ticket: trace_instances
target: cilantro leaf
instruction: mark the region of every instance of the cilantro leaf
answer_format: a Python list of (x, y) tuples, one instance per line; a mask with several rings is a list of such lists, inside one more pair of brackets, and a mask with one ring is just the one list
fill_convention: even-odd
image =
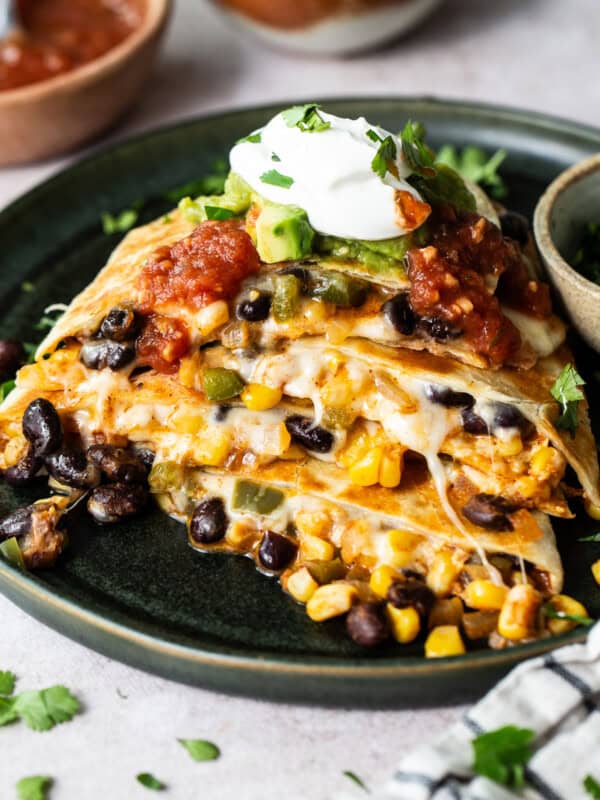
[(583, 782), (583, 786), (587, 793), (595, 800), (600, 800), (600, 783), (589, 773), (585, 778)]
[(586, 537), (582, 537), (577, 540), (580, 542), (595, 542), (600, 543), (600, 532), (598, 532)]
[(235, 214), (232, 210), (222, 207), (207, 205), (205, 205), (204, 208), (206, 215), (207, 220), (215, 220), (222, 221), (227, 220), (235, 216)]
[(15, 674), (9, 671), (0, 671), (0, 695), (12, 695), (15, 686), (16, 678)]
[(476, 211), (476, 201), (459, 174), (445, 164), (437, 164), (435, 177), (427, 178), (417, 174), (413, 174), (408, 178), (408, 182), (417, 189), (422, 197), (431, 204), (450, 203), (460, 209), (470, 211)]
[(347, 771), (343, 771), (343, 775), (349, 779), (362, 789), (367, 793), (370, 793), (370, 791), (362, 779), (355, 773), (349, 770), (345, 770)]
[(571, 614), (558, 610), (549, 602), (543, 606), (543, 611), (546, 617), (553, 619), (561, 619), (571, 621), (577, 623), (578, 625), (589, 626), (593, 625), (595, 621), (591, 618), (583, 615)]
[(42, 731), (49, 730), (56, 725), (70, 720), (79, 710), (80, 706), (78, 701), (66, 687), (58, 685), (39, 691), (25, 691), (15, 697), (14, 709), (18, 715), (28, 726), (34, 730)]
[(16, 785), (18, 800), (46, 800), (48, 791), (52, 785), (53, 781), (51, 777), (47, 776), (31, 776), (20, 779)]
[(27, 293), (31, 293), (31, 292), (35, 291), (35, 286), (33, 282), (29, 281), (24, 281), (21, 285), (21, 290)]
[(101, 215), (101, 220), (103, 231), (106, 235), (125, 232), (132, 228), (137, 221), (139, 214), (138, 210), (132, 208), (126, 209), (115, 215), (106, 212)]
[(423, 126), (418, 123), (414, 123), (409, 119), (400, 135), (402, 146), (402, 152), (404, 160), (413, 172), (425, 178), (432, 178), (436, 176), (435, 159), (435, 153), (423, 142), (424, 131)]
[(489, 159), (484, 150), (474, 146), (467, 146), (461, 151), (457, 151), (452, 145), (445, 145), (438, 152), (436, 161), (447, 165), (460, 174), (463, 178), (486, 188), (491, 196), (498, 199), (506, 196), (507, 192), (506, 186), (502, 178), (497, 171), (506, 157), (506, 151), (502, 149), (497, 150)]
[(281, 159), (277, 154), (273, 152), (271, 156), (271, 160), (275, 162), (281, 162)]
[(509, 725), (476, 737), (472, 742), (474, 757), (473, 771), (498, 783), (513, 788), (521, 788), (524, 783), (524, 766), (532, 756), (530, 745), (534, 737), (534, 731)]
[(164, 198), (174, 203), (176, 203), (186, 197), (196, 197), (202, 195), (215, 195), (222, 194), (224, 191), (228, 168), (227, 162), (223, 159), (217, 159), (212, 166), (212, 172), (201, 178), (173, 188), (164, 193)]
[(217, 745), (209, 741), (200, 739), (178, 739), (178, 741), (188, 752), (195, 761), (209, 761), (218, 759), (220, 756), (220, 750)]
[(166, 789), (166, 785), (155, 777), (150, 773), (139, 773), (136, 777), (136, 779), (139, 783), (147, 788), (154, 790), (159, 791)]
[(567, 430), (574, 439), (578, 423), (578, 402), (584, 399), (584, 395), (579, 387), (585, 385), (585, 381), (578, 373), (573, 364), (567, 363), (564, 367), (550, 390), (552, 397), (562, 406), (562, 413), (555, 423), (555, 428)]
[(5, 381), (0, 385), (0, 401), (4, 400), (8, 395), (15, 387), (16, 383), (14, 379), (9, 380)]
[(264, 172), (260, 177), (260, 180), (264, 183), (287, 189), (293, 185), (294, 181), (290, 176), (286, 176), (274, 169)]
[(15, 709), (15, 698), (11, 697), (0, 697), (0, 727), (4, 726), (17, 720), (19, 716), (17, 711)]
[(390, 162), (395, 162), (397, 155), (397, 149), (393, 136), (389, 135), (382, 140), (376, 153), (372, 160), (371, 165), (373, 172), (383, 179), (389, 169)]
[(260, 143), (262, 140), (262, 134), (260, 130), (247, 136), (243, 137), (236, 142), (237, 144), (246, 143)]
[(315, 103), (303, 104), (305, 105), (294, 106), (282, 112), (281, 115), (288, 127), (297, 127), (304, 132), (320, 132), (331, 128), (331, 123), (324, 120), (319, 112), (320, 106)]

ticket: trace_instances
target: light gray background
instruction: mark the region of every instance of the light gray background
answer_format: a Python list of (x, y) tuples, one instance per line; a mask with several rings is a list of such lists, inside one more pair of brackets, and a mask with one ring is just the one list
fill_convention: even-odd
[[(373, 786), (383, 780), (406, 750), (433, 738), (462, 713), (459, 707), (419, 711), (362, 712), (310, 709), (231, 698), (170, 683), (114, 663), (44, 628), (0, 596), (0, 669), (12, 669), (20, 678), (19, 688), (41, 688), (58, 682), (68, 685), (82, 700), (85, 712), (70, 723), (42, 735), (17, 724), (0, 729), (0, 799), (15, 798), (14, 784), (21, 776), (44, 773), (56, 777), (51, 800), (135, 800), (151, 796), (133, 777), (140, 771), (151, 771), (171, 786), (163, 796), (186, 800), (274, 800), (278, 798), (324, 800), (345, 789), (351, 796), (366, 797), (340, 773), (351, 768)], [(600, 3), (588, 0), (448, 0), (436, 16), (406, 40), (376, 54), (345, 61), (296, 57), (268, 50), (230, 30), (201, 0), (179, 0), (159, 69), (138, 106), (111, 138), (115, 139), (158, 124), (210, 110), (300, 96), (408, 94), (429, 94), (514, 105), (549, 112), (600, 126)], [(39, 165), (0, 171), (0, 206), (69, 162), (64, 159)], [(177, 737), (208, 738), (219, 744), (223, 755), (217, 763), (195, 764), (175, 741)]]

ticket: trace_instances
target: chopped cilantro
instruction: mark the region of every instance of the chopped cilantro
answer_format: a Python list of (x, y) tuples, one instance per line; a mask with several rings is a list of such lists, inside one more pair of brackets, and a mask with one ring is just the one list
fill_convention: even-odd
[(195, 761), (210, 761), (218, 759), (220, 755), (220, 750), (217, 745), (209, 741), (200, 739), (178, 739), (179, 743), (184, 747)]
[(16, 678), (15, 674), (9, 671), (0, 671), (0, 695), (12, 695), (15, 686)]
[(32, 282), (28, 281), (24, 281), (21, 285), (21, 290), (28, 293), (35, 291), (35, 286)]
[(48, 792), (52, 785), (53, 781), (50, 776), (31, 776), (20, 779), (16, 785), (18, 800), (45, 800), (48, 796)]
[(577, 269), (582, 275), (600, 285), (600, 222), (588, 222), (583, 228), (578, 247), (572, 262), (573, 267)]
[(507, 192), (506, 186), (502, 178), (498, 173), (498, 169), (506, 157), (506, 151), (502, 149), (497, 150), (490, 158), (482, 149), (474, 146), (467, 146), (462, 151), (458, 151), (451, 145), (445, 145), (438, 152), (436, 161), (447, 165), (452, 168), (464, 178), (474, 183), (482, 185), (492, 197), (499, 199), (506, 196)]
[(304, 132), (320, 132), (330, 128), (331, 124), (323, 119), (319, 111), (320, 106), (314, 103), (304, 105), (294, 106), (282, 112), (282, 117), (288, 127), (297, 127)]
[[(389, 169), (390, 163), (395, 161), (397, 154), (397, 149), (393, 136), (389, 135), (382, 139), (378, 137), (380, 143), (377, 151), (371, 162), (371, 168), (379, 177), (383, 179)], [(377, 136), (375, 132), (371, 130), (367, 134), (373, 133)]]
[(424, 127), (419, 123), (414, 123), (409, 119), (400, 135), (402, 146), (402, 152), (404, 160), (413, 172), (425, 178), (432, 178), (436, 176), (435, 159), (435, 153), (424, 143)]
[(476, 737), (472, 742), (474, 757), (473, 771), (479, 774), (485, 776), (498, 783), (513, 788), (521, 788), (524, 784), (524, 767), (532, 755), (530, 745), (534, 737), (534, 731), (509, 725)]
[(343, 775), (349, 779), (366, 792), (370, 794), (370, 791), (362, 779), (355, 773), (349, 770), (343, 771)]
[(598, 532), (586, 537), (582, 537), (577, 540), (580, 542), (595, 542), (600, 543), (600, 532)]
[(271, 160), (275, 162), (281, 162), (281, 159), (277, 154), (273, 152), (271, 156)]
[(0, 386), (0, 401), (4, 400), (11, 391), (15, 388), (16, 384), (15, 379), (11, 379), (3, 382)]
[(139, 773), (136, 777), (136, 779), (139, 783), (147, 788), (154, 790), (159, 791), (166, 789), (166, 785), (155, 777), (150, 773)]
[(107, 235), (118, 233), (124, 233), (133, 227), (137, 221), (140, 212), (134, 208), (130, 208), (122, 211), (118, 215), (113, 215), (107, 212), (103, 213), (101, 217), (103, 232)]
[(206, 205), (204, 208), (207, 220), (215, 220), (222, 221), (227, 220), (235, 216), (235, 214), (232, 210), (225, 208), (216, 206)]
[(589, 626), (594, 624), (595, 620), (589, 617), (581, 615), (571, 614), (558, 610), (549, 602), (543, 606), (543, 611), (546, 617), (553, 619), (559, 619), (571, 621), (583, 626)]
[(293, 185), (294, 181), (291, 177), (284, 175), (276, 170), (272, 169), (264, 173), (260, 176), (260, 180), (264, 183), (287, 189)]
[(594, 798), (594, 800), (600, 800), (600, 783), (589, 773), (585, 778), (583, 782), (583, 786), (586, 791), (590, 797)]
[(43, 731), (51, 729), (56, 725), (70, 720), (80, 710), (79, 702), (66, 687), (58, 685), (39, 691), (26, 691), (16, 695), (5, 698), (0, 698), (0, 727), (21, 718), (32, 730)]
[(260, 143), (262, 140), (262, 133), (259, 131), (249, 135), (242, 138), (237, 141), (237, 144), (246, 143)]
[(585, 385), (585, 381), (578, 373), (574, 365), (570, 363), (565, 365), (550, 391), (552, 396), (562, 406), (562, 413), (555, 423), (555, 428), (567, 430), (574, 438), (578, 423), (578, 403), (585, 397), (579, 386)]

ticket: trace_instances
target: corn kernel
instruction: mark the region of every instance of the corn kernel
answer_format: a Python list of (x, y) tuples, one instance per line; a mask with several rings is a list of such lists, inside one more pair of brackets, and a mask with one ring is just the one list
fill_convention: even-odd
[(306, 610), (309, 617), (314, 621), (318, 622), (326, 620), (345, 613), (349, 611), (358, 595), (356, 587), (346, 583), (339, 582), (320, 586), (316, 590), (307, 603)]
[[(588, 617), (588, 611), (582, 604), (570, 596), (561, 594), (553, 596), (548, 603), (557, 611), (572, 615), (584, 617)], [(573, 629), (577, 626), (576, 622), (570, 620), (555, 618), (548, 618), (546, 622), (547, 629), (554, 635), (559, 635), (567, 632)]]
[(381, 597), (386, 597), (390, 585), (399, 577), (397, 571), (386, 565), (382, 565), (373, 570), (369, 581), (369, 585), (373, 592), (374, 592)]
[(227, 457), (229, 453), (231, 442), (231, 433), (225, 429), (221, 430), (211, 430), (211, 439), (197, 441), (194, 446), (194, 457), (197, 463), (209, 466), (221, 466)]
[(372, 440), (362, 426), (352, 431), (345, 446), (337, 455), (337, 465), (348, 468), (365, 456), (372, 447)]
[(294, 524), (300, 535), (307, 535), (321, 537), (326, 536), (331, 529), (332, 525), (331, 515), (326, 511), (299, 511), (294, 518)]
[(465, 602), (469, 607), (481, 610), (501, 610), (509, 590), (506, 587), (495, 584), (490, 580), (475, 580), (466, 585), (463, 595)]
[(321, 390), (321, 400), (324, 405), (328, 407), (335, 408), (345, 407), (351, 404), (354, 398), (353, 386), (344, 369), (344, 371), (327, 381)]
[(524, 498), (528, 499), (533, 497), (538, 491), (538, 483), (536, 479), (530, 476), (523, 476), (516, 481), (515, 486), (518, 493)]
[(394, 488), (399, 485), (402, 474), (402, 454), (396, 447), (395, 449), (384, 453), (379, 470), (379, 482), (383, 487), (390, 488)]
[(509, 591), (500, 613), (498, 621), (498, 632), (505, 638), (511, 640), (518, 640), (534, 636), (536, 629), (538, 612), (541, 602), (541, 596), (530, 584), (521, 584), (512, 587)]
[(317, 582), (306, 567), (302, 567), (290, 575), (287, 580), (286, 587), (287, 591), (298, 601), (303, 603), (307, 603), (319, 586)]
[(592, 564), (591, 570), (594, 578), (597, 583), (600, 584), (600, 560), (598, 560)]
[(600, 520), (600, 506), (594, 504), (590, 501), (587, 498), (584, 502), (585, 510), (589, 516), (596, 520)]
[(239, 550), (245, 550), (249, 548), (256, 535), (256, 530), (250, 527), (244, 522), (238, 520), (231, 523), (228, 527), (226, 535), (226, 540), (229, 545)]
[(452, 585), (456, 579), (462, 567), (453, 560), (452, 554), (448, 551), (440, 551), (434, 558), (431, 564), (427, 575), (426, 582), (430, 589), (438, 596), (443, 596), (450, 593)]
[(195, 355), (182, 358), (180, 364), (178, 375), (178, 381), (184, 386), (188, 388), (194, 388), (196, 384), (196, 378), (199, 373), (199, 361), (196, 353)]
[(425, 645), (425, 656), (428, 658), (436, 658), (460, 655), (465, 653), (465, 647), (458, 628), (456, 625), (441, 625), (432, 629), (427, 638)]
[(365, 487), (371, 486), (378, 483), (379, 475), (379, 468), (382, 460), (383, 452), (383, 448), (379, 447), (374, 447), (361, 459), (349, 468), (348, 473), (351, 480), (354, 484)]
[(537, 450), (531, 458), (530, 469), (531, 474), (540, 477), (546, 472), (551, 465), (554, 459), (554, 449), (548, 446), (543, 446)]
[(390, 604), (387, 604), (386, 609), (387, 616), (393, 636), (397, 641), (403, 644), (409, 643), (415, 639), (419, 633), (421, 624), (419, 615), (414, 607), (396, 608)]
[(282, 395), (281, 389), (267, 386), (263, 384), (255, 383), (246, 384), (246, 386), (241, 393), (241, 400), (248, 409), (254, 411), (261, 411), (270, 409), (274, 407), (281, 401)]
[(387, 536), (388, 542), (392, 550), (396, 552), (412, 550), (421, 542), (423, 537), (421, 535), (398, 529), (393, 529), (388, 531)]
[(509, 457), (517, 455), (523, 450), (523, 446), (521, 436), (518, 434), (506, 440), (502, 439), (496, 439), (496, 445), (497, 449), (502, 456)]
[(181, 411), (172, 420), (172, 424), (175, 431), (182, 434), (197, 434), (204, 428), (204, 416), (196, 412), (189, 412)]
[(301, 543), (300, 547), (303, 560), (311, 560), (328, 561), (334, 558), (335, 552), (334, 546), (328, 541), (319, 537), (310, 535), (302, 535), (300, 539)]
[(307, 322), (316, 323), (324, 321), (333, 313), (334, 307), (330, 304), (319, 301), (312, 301), (305, 304), (303, 311), (303, 317)]

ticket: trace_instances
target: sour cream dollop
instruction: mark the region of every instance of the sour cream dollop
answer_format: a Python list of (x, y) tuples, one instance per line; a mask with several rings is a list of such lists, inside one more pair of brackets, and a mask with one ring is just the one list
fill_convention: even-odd
[[(274, 203), (298, 206), (306, 210), (311, 226), (321, 233), (345, 238), (375, 240), (397, 237), (408, 232), (398, 221), (394, 199), (396, 190), (408, 192), (420, 202), (420, 194), (404, 179), (412, 172), (402, 159), (402, 148), (398, 137), (362, 118), (348, 119), (335, 116), (319, 110), (320, 117), (331, 125), (328, 129), (319, 131), (302, 131), (296, 126), (290, 127), (279, 113), (260, 132), (260, 142), (239, 142), (230, 152), (231, 168), (247, 182), (253, 190)], [(399, 178), (387, 171), (383, 179), (373, 171), (372, 162), (381, 144), (369, 138), (368, 131), (375, 131), (381, 140), (391, 135), (396, 147), (396, 166)], [(293, 180), (289, 188), (271, 185), (260, 177), (273, 170)]]

